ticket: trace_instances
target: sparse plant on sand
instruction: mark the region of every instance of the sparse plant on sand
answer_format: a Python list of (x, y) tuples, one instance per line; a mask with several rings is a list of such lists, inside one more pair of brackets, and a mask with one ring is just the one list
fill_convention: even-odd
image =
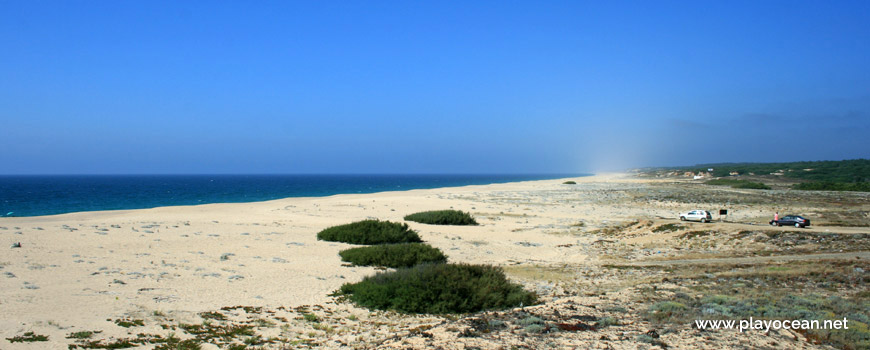
[(606, 316), (597, 319), (596, 326), (598, 328), (604, 328), (610, 326), (615, 326), (620, 325), (620, 322), (616, 319), (612, 317), (608, 316)]
[(542, 333), (548, 329), (544, 326), (546, 325), (538, 324), (531, 324), (524, 327), (524, 331), (527, 333), (537, 334), (538, 333)]
[(653, 229), (652, 232), (656, 233), (667, 232), (676, 231), (684, 228), (684, 226), (677, 224), (672, 223), (668, 223), (668, 224), (661, 225)]
[(15, 336), (10, 338), (6, 338), (10, 343), (21, 342), (39, 342), (48, 341), (49, 337), (45, 335), (40, 335), (33, 332), (27, 332), (22, 335)]
[(206, 320), (216, 320), (220, 321), (223, 320), (227, 320), (227, 317), (221, 313), (219, 312), (211, 311), (209, 312), (203, 312), (199, 314), (201, 318), (202, 318)]
[(544, 324), (544, 320), (536, 316), (528, 316), (517, 321), (518, 325), (526, 326), (536, 324)]
[(204, 342), (214, 341), (218, 340), (226, 342), (242, 337), (256, 335), (252, 325), (238, 325), (234, 324), (228, 325), (222, 325), (204, 324), (206, 323), (198, 325), (192, 324), (179, 324), (178, 328), (183, 330), (189, 334), (193, 335), (198, 340)]
[[(80, 339), (76, 344), (72, 344), (67, 347), (70, 349), (79, 349), (77, 348), (86, 349), (118, 349), (133, 348), (145, 343), (145, 339), (120, 338), (122, 339), (108, 340), (86, 340)], [(164, 347), (157, 346), (155, 350), (184, 349), (188, 348)]]
[(671, 320), (683, 319), (687, 314), (688, 307), (682, 303), (671, 301), (664, 301), (652, 305), (647, 312), (647, 315), (650, 320), (661, 322)]
[(67, 339), (88, 339), (92, 337), (95, 334), (101, 333), (101, 331), (78, 331), (80, 332), (75, 332), (71, 333), (66, 336)]
[(144, 326), (144, 320), (138, 319), (117, 319), (113, 322), (119, 326), (124, 328), (137, 327)]
[[(200, 350), (201, 346), (199, 342), (195, 339), (181, 340), (173, 335), (167, 338), (165, 342), (155, 347), (154, 350)], [(231, 346), (229, 349), (233, 349)]]

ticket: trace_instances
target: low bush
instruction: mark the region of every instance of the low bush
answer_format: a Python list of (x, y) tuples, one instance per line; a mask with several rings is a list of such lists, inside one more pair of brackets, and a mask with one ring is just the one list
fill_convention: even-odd
[(792, 189), (801, 190), (832, 191), (845, 191), (866, 192), (870, 192), (870, 182), (841, 183), (831, 182), (810, 182), (808, 183), (802, 183), (794, 185)]
[(667, 232), (676, 231), (684, 228), (684, 226), (678, 224), (668, 223), (670, 224), (665, 224), (657, 227), (652, 230), (652, 232), (656, 233), (663, 232)]
[(727, 179), (715, 179), (704, 182), (705, 184), (712, 185), (729, 186), (733, 188), (746, 189), (772, 189), (763, 183), (757, 182), (752, 182), (747, 180)]
[[(805, 320), (809, 322), (816, 321), (822, 325), (827, 320), (848, 320), (848, 329), (810, 329), (802, 332), (808, 339), (825, 342), (842, 349), (870, 349), (870, 303), (859, 296), (847, 298), (817, 294), (807, 294), (801, 295), (786, 293), (774, 293), (764, 290), (757, 291), (755, 295), (745, 289), (743, 293), (732, 295), (708, 295), (700, 299), (693, 298), (685, 295), (672, 297), (683, 302), (669, 300), (656, 303), (649, 307), (645, 315), (646, 319), (654, 322), (684, 324), (694, 319), (747, 319), (751, 317), (758, 320)], [(837, 280), (825, 274), (824, 280)]]
[(404, 267), (409, 267), (423, 263), (442, 263), (446, 262), (447, 257), (438, 249), (422, 243), (403, 243), (399, 244), (393, 244), (379, 245), (347, 249), (340, 252), (339, 253), (343, 261), (363, 266), (379, 266), (395, 268)]
[(118, 326), (126, 328), (135, 327), (139, 327), (144, 326), (144, 320), (138, 319), (117, 319), (114, 321)]
[(525, 326), (524, 329), (525, 332), (534, 334), (537, 333), (542, 333), (546, 331), (547, 329), (544, 325), (536, 324), (530, 324), (532, 325)]
[(735, 184), (731, 186), (732, 188), (745, 189), (763, 189), (767, 190), (772, 188), (771, 187), (763, 183), (757, 182), (752, 182), (746, 181), (748, 182), (737, 184)]
[(451, 264), (424, 264), (409, 268), (404, 268), (391, 272), (384, 272), (368, 277), (357, 283), (343, 285), (338, 293), (347, 296), (358, 305), (372, 309), (391, 310), (406, 313), (428, 313), (435, 314), (458, 313), (467, 313), (493, 309), (502, 309), (534, 304), (537, 298), (535, 294), (524, 290), (521, 286), (508, 281), (501, 268), (485, 265)]
[(78, 332), (74, 332), (69, 334), (66, 338), (69, 339), (87, 339), (91, 338), (94, 334), (101, 333), (101, 331), (80, 331)]
[(427, 224), (440, 225), (479, 225), (470, 214), (465, 212), (454, 210), (440, 210), (438, 211), (428, 211), (411, 214), (404, 217), (405, 220)]
[(566, 181), (562, 183), (568, 185), (573, 185), (578, 184), (574, 181)]
[(684, 304), (672, 301), (664, 301), (652, 305), (647, 311), (646, 315), (648, 320), (661, 322), (664, 321), (669, 321), (686, 319), (689, 314), (689, 308)]
[(369, 245), (376, 244), (420, 242), (422, 241), (416, 232), (410, 229), (407, 224), (400, 224), (387, 221), (371, 220), (366, 220), (348, 224), (330, 227), (321, 231), (317, 235), (318, 240), (341, 242), (355, 244), (360, 244)]
[(20, 335), (9, 338), (5, 338), (11, 343), (20, 342), (39, 342), (48, 341), (49, 337), (45, 335), (36, 334), (33, 332), (27, 332), (23, 334), (25, 335)]
[(534, 316), (530, 316), (525, 318), (517, 320), (518, 325), (526, 326), (534, 324), (538, 324), (542, 325), (545, 324), (544, 320), (538, 317)]

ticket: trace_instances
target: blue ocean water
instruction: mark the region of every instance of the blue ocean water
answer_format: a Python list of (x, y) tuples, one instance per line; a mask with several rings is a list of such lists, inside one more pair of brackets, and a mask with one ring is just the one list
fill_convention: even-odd
[(498, 183), (561, 178), (579, 175), (121, 175), (87, 175), (83, 176), (0, 176), (0, 217), (13, 216), (34, 216), (86, 211), (151, 208), (163, 206), (262, 201), (290, 197), (309, 197), (351, 193), (363, 193)]

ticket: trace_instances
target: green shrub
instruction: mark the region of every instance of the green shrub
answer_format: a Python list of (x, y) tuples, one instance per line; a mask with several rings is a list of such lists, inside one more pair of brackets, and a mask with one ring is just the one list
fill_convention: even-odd
[(405, 313), (428, 313), (435, 314), (476, 312), (481, 310), (500, 309), (532, 304), (536, 303), (536, 294), (524, 291), (520, 285), (509, 282), (500, 268), (486, 265), (451, 264), (422, 264), (414, 267), (399, 269), (393, 272), (386, 272), (367, 277), (360, 282), (352, 284), (344, 284), (338, 293), (346, 295), (358, 305), (372, 309), (393, 310)]
[(541, 318), (534, 316), (531, 316), (524, 318), (517, 321), (518, 325), (526, 326), (534, 324), (545, 324), (545, 322)]
[(439, 225), (479, 225), (470, 214), (461, 211), (453, 210), (440, 210), (438, 211), (429, 211), (416, 213), (405, 216), (404, 219), (408, 221), (412, 221), (426, 224)]
[(712, 185), (729, 186), (733, 188), (746, 189), (771, 189), (771, 187), (759, 182), (752, 182), (747, 180), (727, 179), (713, 179), (705, 182), (705, 184)]
[(562, 183), (568, 185), (573, 185), (578, 184), (574, 181), (566, 181)]
[(354, 248), (344, 250), (339, 253), (343, 261), (362, 266), (379, 266), (395, 268), (404, 267), (409, 267), (423, 263), (442, 263), (446, 262), (447, 257), (438, 249), (422, 243), (401, 243), (399, 244), (391, 244)]
[(766, 175), (772, 173), (782, 173), (784, 177), (814, 181), (841, 183), (857, 183), (870, 181), (870, 159), (855, 159), (853, 160), (829, 161), (810, 161), (783, 163), (742, 163), (708, 164), (689, 167), (669, 168), (673, 170), (700, 172), (707, 171), (708, 168), (714, 168), (713, 176), (720, 177), (728, 176), (730, 172), (737, 172), (741, 174), (751, 174)]
[(531, 334), (538, 333), (542, 333), (548, 329), (543, 325), (537, 324), (532, 324), (525, 327), (524, 326), (524, 331), (527, 333), (533, 333)]
[(201, 318), (205, 319), (218, 320), (218, 321), (227, 320), (226, 316), (219, 312), (202, 312), (199, 314)]
[(656, 233), (663, 232), (667, 232), (676, 231), (684, 228), (684, 226), (678, 224), (668, 223), (670, 224), (665, 224), (657, 227), (652, 230), (652, 232)]
[(94, 334), (101, 333), (101, 331), (81, 331), (77, 332), (74, 332), (69, 334), (66, 338), (69, 339), (86, 339), (91, 338)]
[(604, 328), (610, 326), (616, 326), (620, 325), (620, 324), (619, 320), (609, 316), (605, 316), (605, 317), (598, 318), (596, 323), (596, 327), (600, 328)]
[(735, 184), (731, 186), (732, 188), (745, 189), (771, 189), (771, 187), (759, 182), (752, 182), (746, 181), (745, 183)]
[(370, 245), (375, 244), (421, 242), (421, 240), (416, 232), (410, 229), (407, 224), (400, 224), (387, 221), (371, 220), (365, 220), (348, 224), (331, 227), (323, 230), (317, 234), (318, 240)]
[(688, 307), (684, 304), (678, 302), (668, 301), (664, 301), (655, 304), (650, 307), (647, 312), (647, 319), (654, 321), (672, 321), (685, 319), (689, 313)]
[(870, 304), (859, 296), (854, 299), (814, 294), (799, 295), (789, 294), (777, 295), (766, 291), (757, 296), (740, 295), (708, 295), (699, 300), (681, 298), (685, 303), (670, 301), (659, 302), (651, 306), (645, 314), (645, 318), (650, 321), (682, 324), (692, 319), (746, 319), (751, 318), (769, 320), (817, 320), (822, 323), (826, 320), (838, 320), (847, 319), (849, 329), (811, 329), (804, 333), (808, 339), (821, 340), (843, 349), (859, 349), (870, 348), (870, 330), (867, 325), (870, 321)]
[(135, 327), (139, 327), (144, 326), (144, 320), (138, 319), (117, 319), (114, 321), (118, 326), (126, 328)]
[[(170, 335), (163, 344), (156, 346), (153, 350), (200, 350), (201, 346), (198, 340), (192, 339), (182, 340), (172, 335)], [(230, 345), (229, 349), (234, 349), (233, 346), (235, 345)]]
[(255, 336), (254, 325), (238, 325), (234, 324), (226, 325), (218, 324), (204, 323), (202, 324), (179, 324), (178, 328), (183, 330), (194, 337), (197, 340), (203, 342), (207, 342), (219, 339), (223, 341), (229, 341), (246, 336)]
[(801, 190), (833, 191), (845, 191), (866, 192), (870, 192), (870, 182), (843, 183), (829, 182), (810, 182), (808, 183), (802, 183), (794, 185), (792, 189)]
[(10, 343), (21, 342), (39, 342), (48, 341), (49, 337), (45, 335), (36, 334), (33, 332), (27, 332), (22, 335), (15, 336), (11, 338), (6, 338)]

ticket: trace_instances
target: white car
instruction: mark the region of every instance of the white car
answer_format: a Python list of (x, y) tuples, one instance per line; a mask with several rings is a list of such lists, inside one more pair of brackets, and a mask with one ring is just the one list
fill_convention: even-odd
[(704, 223), (712, 221), (712, 216), (709, 211), (701, 210), (694, 210), (684, 213), (680, 213), (679, 216), (681, 221), (698, 221)]

